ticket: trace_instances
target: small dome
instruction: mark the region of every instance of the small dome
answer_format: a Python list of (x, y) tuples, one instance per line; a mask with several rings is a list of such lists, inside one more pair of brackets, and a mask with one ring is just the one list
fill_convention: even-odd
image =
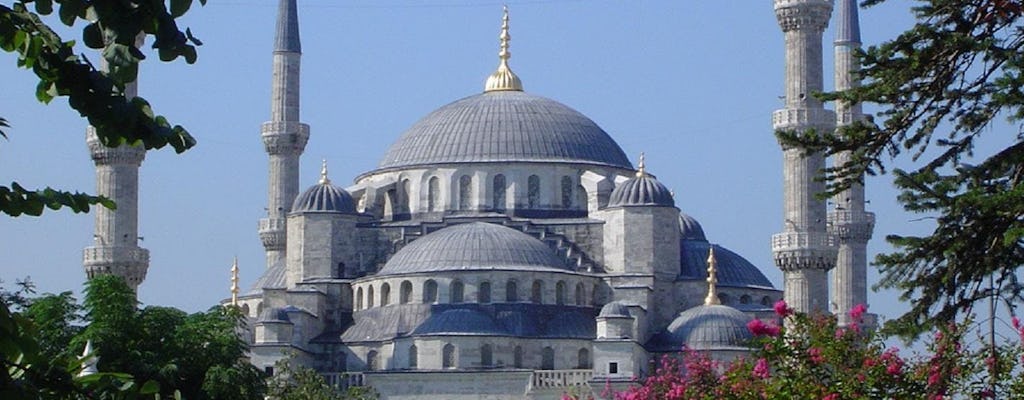
[(311, 187), (301, 194), (297, 196), (292, 206), (292, 212), (333, 212), (351, 214), (356, 214), (356, 209), (355, 202), (349, 193), (342, 188), (333, 185), (328, 182), (318, 184)]
[(602, 307), (598, 316), (608, 318), (610, 317), (615, 318), (632, 318), (627, 305), (620, 301), (614, 301), (609, 303)]
[(705, 234), (702, 227), (696, 219), (689, 215), (684, 213), (680, 213), (679, 217), (680, 235), (680, 239), (685, 240), (690, 240), (707, 241)]
[(438, 314), (434, 314), (415, 329), (411, 335), (507, 335), (506, 331), (489, 316), (479, 311), (467, 309), (451, 309)]
[(701, 305), (682, 312), (667, 328), (667, 334), (668, 344), (674, 345), (680, 348), (684, 345), (689, 349), (704, 350), (749, 349), (748, 345), (753, 336), (747, 328), (747, 323), (753, 318), (740, 311), (728, 306), (720, 305)]
[(771, 281), (754, 265), (738, 254), (718, 245), (713, 245), (707, 241), (691, 240), (680, 240), (680, 280), (690, 280), (705, 281), (707, 277), (707, 259), (710, 247), (714, 246), (717, 263), (717, 280), (719, 286), (742, 287), (765, 289), (774, 289)]
[(539, 240), (519, 231), (502, 225), (480, 222), (474, 222), (446, 227), (416, 240), (407, 245), (392, 256), (378, 274), (380, 275), (444, 271), (506, 269), (536, 271), (566, 271), (566, 262), (558, 258), (554, 250)]
[(450, 163), (557, 162), (586, 164), (631, 169), (631, 163), (616, 142), (593, 121), (577, 111), (556, 101), (515, 90), (488, 91), (461, 99), (437, 109), (414, 124), (390, 147), (378, 166), (380, 170)]
[(635, 177), (629, 179), (615, 188), (611, 194), (608, 205), (610, 207), (641, 206), (659, 206), (674, 207), (674, 200), (670, 190), (653, 177), (645, 173), (641, 172)]

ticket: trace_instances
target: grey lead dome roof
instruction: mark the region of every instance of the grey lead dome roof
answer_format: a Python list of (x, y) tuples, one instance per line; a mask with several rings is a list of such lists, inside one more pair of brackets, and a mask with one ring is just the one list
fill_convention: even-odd
[(664, 344), (680, 346), (684, 345), (691, 349), (700, 350), (733, 349), (749, 349), (748, 342), (753, 338), (746, 324), (753, 318), (740, 311), (724, 305), (701, 305), (684, 311), (668, 326), (666, 338), (668, 343)]
[(349, 193), (343, 189), (328, 183), (320, 183), (311, 187), (297, 197), (294, 201), (292, 207), (292, 212), (336, 212), (353, 214), (357, 212), (355, 202)]
[(523, 161), (528, 162), (564, 162), (603, 165), (628, 169), (632, 169), (631, 163), (616, 142), (593, 121), (577, 111), (556, 101), (518, 91), (493, 91), (467, 97), (439, 108), (417, 122), (402, 135), (389, 149), (379, 164), (380, 169), (447, 163)]
[(460, 270), (499, 269), (565, 271), (565, 261), (558, 258), (553, 250), (541, 241), (517, 230), (500, 225), (481, 222), (475, 222), (446, 227), (416, 240), (407, 245), (396, 253), (379, 272), (380, 275)]
[(638, 174), (641, 175), (629, 179), (616, 187), (610, 195), (608, 206), (612, 207), (635, 206), (661, 206), (672, 207), (675, 205), (673, 197), (669, 189), (650, 175), (644, 174)]

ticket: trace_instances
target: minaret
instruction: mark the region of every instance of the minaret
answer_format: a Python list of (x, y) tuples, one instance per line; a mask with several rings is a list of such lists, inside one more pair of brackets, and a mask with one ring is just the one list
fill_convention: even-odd
[(231, 298), (231, 306), (238, 306), (238, 295), (240, 291), (239, 284), (239, 270), (238, 265), (237, 256), (233, 259), (233, 264), (231, 270), (231, 284), (230, 288)]
[[(140, 239), (138, 229), (138, 206), (139, 168), (145, 156), (145, 149), (140, 145), (123, 144), (117, 147), (106, 147), (97, 136), (94, 128), (90, 126), (87, 130), (86, 141), (96, 168), (96, 193), (114, 201), (117, 208), (113, 210), (102, 207), (95, 207), (95, 218), (94, 245), (83, 249), (83, 263), (88, 279), (104, 273), (120, 276), (135, 292), (145, 278), (149, 265), (149, 251), (137, 245)], [(137, 82), (130, 82), (125, 87), (125, 96), (128, 100), (137, 96)], [(103, 60), (100, 67), (106, 70), (106, 64)], [(136, 45), (141, 46), (141, 36)]]
[[(817, 179), (825, 167), (825, 157), (820, 153), (808, 153), (805, 149), (783, 144), (784, 203), (784, 231), (772, 236), (772, 249), (776, 264), (784, 272), (784, 294), (786, 302), (798, 312), (828, 312), (828, 272), (834, 265), (836, 253), (832, 238), (826, 227), (826, 203), (815, 196), (825, 191), (824, 183)], [(773, 112), (773, 129), (800, 132), (812, 131), (824, 133), (834, 131), (835, 116), (813, 94), (823, 91), (822, 34), (828, 23), (832, 8), (832, 0), (774, 0), (774, 9), (785, 38), (786, 59), (785, 70), (785, 108)]]
[[(851, 323), (849, 311), (858, 304), (867, 304), (867, 243), (871, 238), (874, 225), (874, 214), (865, 211), (864, 186), (854, 183), (851, 187), (833, 198), (834, 210), (829, 214), (830, 230), (837, 239), (839, 246), (836, 265), (832, 278), (832, 301), (840, 326)], [(835, 91), (842, 91), (857, 87), (860, 83), (853, 74), (857, 70), (858, 61), (854, 53), (861, 45), (859, 26), (858, 7), (855, 0), (838, 0), (836, 35), (834, 44), (835, 58)], [(836, 123), (839, 128), (864, 118), (860, 105), (836, 101)], [(849, 151), (836, 154), (833, 165), (840, 166), (850, 160)]]
[(283, 263), (285, 254), (286, 230), (285, 216), (289, 212), (292, 202), (298, 193), (299, 159), (309, 138), (309, 127), (299, 121), (301, 43), (299, 37), (296, 0), (280, 0), (273, 55), (271, 120), (262, 125), (261, 136), (269, 157), (269, 172), (267, 217), (259, 220), (259, 235), (265, 249), (268, 268)]

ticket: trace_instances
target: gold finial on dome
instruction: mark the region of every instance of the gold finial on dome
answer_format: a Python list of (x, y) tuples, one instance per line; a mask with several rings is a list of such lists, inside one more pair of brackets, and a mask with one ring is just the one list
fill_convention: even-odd
[(705, 299), (705, 305), (717, 305), (721, 304), (717, 294), (717, 261), (714, 254), (714, 245), (711, 245), (709, 249), (709, 254), (707, 261), (708, 266), (707, 271), (708, 275), (707, 280), (709, 287), (707, 296)]
[(233, 265), (231, 269), (231, 282), (232, 282), (230, 290), (231, 292), (231, 306), (238, 306), (238, 298), (239, 288), (238, 284), (239, 278), (239, 270), (238, 266), (237, 255), (233, 261)]
[(522, 91), (523, 89), (520, 78), (513, 73), (507, 64), (511, 54), (509, 50), (510, 35), (509, 32), (509, 15), (507, 6), (504, 5), (501, 32), (499, 36), (500, 42), (500, 50), (498, 54), (500, 61), (497, 71), (491, 74), (486, 81), (485, 88), (485, 92), (498, 91)]
[(322, 185), (327, 185), (331, 183), (330, 179), (328, 177), (328, 172), (326, 159), (322, 159), (322, 166), (320, 174), (320, 180), (317, 182)]
[(638, 164), (638, 168), (636, 173), (636, 177), (642, 177), (647, 176), (647, 173), (645, 169), (645, 154), (641, 151)]

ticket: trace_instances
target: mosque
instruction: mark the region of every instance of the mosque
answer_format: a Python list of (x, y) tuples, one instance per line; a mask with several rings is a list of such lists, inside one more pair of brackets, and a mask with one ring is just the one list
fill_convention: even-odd
[[(482, 91), (435, 109), (396, 138), (375, 169), (355, 177), (351, 186), (336, 186), (324, 161), (319, 181), (300, 193), (298, 164), (309, 137), (309, 127), (299, 120), (300, 48), (297, 0), (280, 0), (273, 56), (272, 114), (260, 131), (269, 159), (268, 215), (257, 224), (268, 262), (265, 271), (249, 291), (234, 290), (232, 301), (248, 315), (251, 362), (272, 374), (275, 362), (285, 357), (318, 370), (337, 386), (370, 385), (385, 399), (491, 399), (556, 398), (572, 386), (626, 385), (647, 373), (652, 358), (690, 348), (724, 360), (747, 354), (749, 320), (773, 318), (771, 306), (782, 298), (799, 311), (844, 313), (866, 299), (865, 246), (873, 227), (873, 214), (864, 211), (863, 188), (854, 186), (831, 213), (815, 194), (824, 188), (813, 176), (825, 165), (823, 156), (784, 146), (784, 230), (770, 239), (777, 266), (784, 271), (784, 290), (774, 287), (756, 265), (706, 237), (700, 223), (676, 207), (674, 196), (645, 166), (642, 154), (634, 165), (611, 136), (588, 117), (559, 102), (527, 92), (510, 65), (508, 10), (501, 21), (499, 66), (486, 80)], [(786, 38), (786, 106), (772, 115), (773, 129), (831, 129), (862, 117), (858, 106), (839, 104), (834, 112), (808, 94), (822, 90), (822, 34), (832, 16), (833, 0), (774, 0), (776, 14)], [(85, 249), (86, 273), (118, 273), (135, 286), (145, 278), (149, 252), (138, 246), (133, 195), (142, 153), (129, 147), (106, 149), (92, 141), (90, 145), (97, 167), (98, 191), (118, 201), (118, 210), (98, 210), (96, 234), (112, 243)], [(852, 50), (860, 45), (857, 10), (854, 0), (837, 1), (836, 80), (838, 89), (851, 86)]]

